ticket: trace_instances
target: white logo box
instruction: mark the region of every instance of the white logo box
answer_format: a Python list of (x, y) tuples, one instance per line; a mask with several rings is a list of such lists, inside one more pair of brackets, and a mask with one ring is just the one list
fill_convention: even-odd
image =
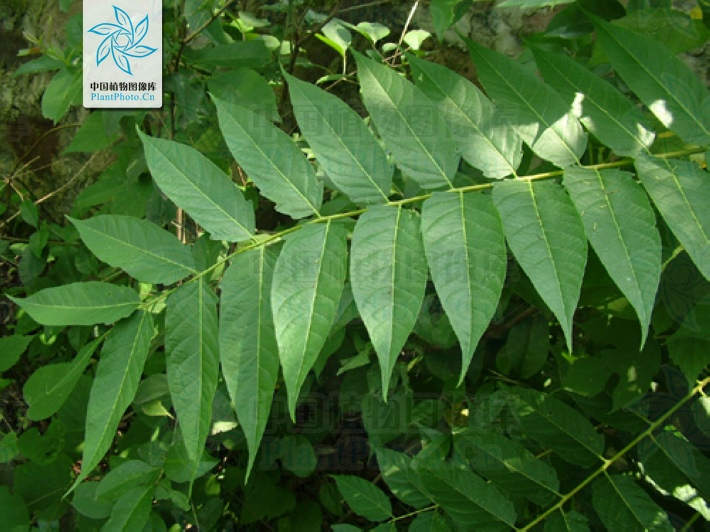
[(83, 0), (83, 103), (85, 108), (158, 108), (162, 106), (162, 0)]

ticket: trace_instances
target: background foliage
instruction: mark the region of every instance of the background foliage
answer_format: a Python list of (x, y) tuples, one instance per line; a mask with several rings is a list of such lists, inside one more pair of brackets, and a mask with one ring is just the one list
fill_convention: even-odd
[[(710, 100), (705, 82), (677, 55), (706, 45), (709, 13), (705, 1), (686, 14), (665, 1), (502, 1), (509, 9), (559, 5), (546, 30), (528, 38), (522, 55), (512, 58), (469, 40), (465, 43), (477, 75), (470, 79), (431, 60), (432, 43), (466, 15), (472, 1), (431, 0), (432, 35), (409, 24), (391, 32), (388, 20), (358, 18), (359, 6), (318, 6), (296, 1), (249, 5), (164, 0), (165, 106), (159, 111), (95, 111), (85, 116), (66, 152), (83, 154), (108, 153), (112, 162), (76, 199), (64, 224), (46, 220), (18, 177), (23, 159), (4, 181), (2, 254), (7, 296), (16, 305), (0, 339), (4, 423), (0, 443), (0, 518), (11, 531), (32, 528), (120, 529), (437, 530), (705, 530), (710, 517), (708, 363), (710, 250), (706, 161), (710, 139)], [(42, 101), (43, 115), (59, 124), (80, 99), (78, 18), (68, 22), (66, 47), (33, 42), (41, 56), (23, 64), (18, 75), (53, 72)]]

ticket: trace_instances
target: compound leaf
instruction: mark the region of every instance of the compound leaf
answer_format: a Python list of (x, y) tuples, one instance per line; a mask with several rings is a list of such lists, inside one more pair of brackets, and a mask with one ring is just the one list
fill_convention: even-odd
[(427, 266), (420, 231), (420, 223), (416, 213), (399, 207), (372, 207), (359, 218), (353, 233), (350, 272), (353, 295), (378, 357), (381, 369), (383, 397), (387, 397), (390, 377), (398, 356), (415, 324), (423, 301), (427, 277)]
[(293, 419), (300, 389), (326, 341), (337, 312), (347, 272), (347, 251), (345, 227), (329, 221), (327, 223), (309, 225), (288, 237), (275, 265), (271, 301), (280, 360), (288, 394), (289, 409)]
[(572, 344), (572, 319), (578, 301), (587, 258), (587, 242), (582, 223), (571, 201), (560, 185), (551, 182), (535, 183), (519, 180), (508, 180), (494, 183), (493, 200), (500, 214), (509, 247), (542, 298), (560, 322), (569, 348)]
[(271, 247), (261, 247), (237, 255), (227, 270), (220, 284), (221, 295), (219, 335), (219, 347), (222, 372), (240, 424), (246, 438), (249, 451), (249, 461), (247, 467), (247, 477), (251, 471), (268, 418), (279, 371), (279, 359), (273, 321), (270, 297), (273, 273), (277, 255)]
[(503, 287), (507, 264), (507, 258), (504, 235), (500, 220), (489, 195), (440, 192), (434, 194), (423, 204), (421, 225), (425, 251), (434, 284), (444, 309), (461, 345), (462, 356), (461, 383), (467, 371), (477, 344), (496, 311)]
[(189, 249), (185, 246), (173, 235), (149, 221), (129, 216), (113, 215), (99, 215), (86, 220), (69, 219), (76, 227), (84, 244), (101, 260), (112, 266), (124, 269), (130, 275), (141, 282), (171, 284), (195, 272), (195, 264)]

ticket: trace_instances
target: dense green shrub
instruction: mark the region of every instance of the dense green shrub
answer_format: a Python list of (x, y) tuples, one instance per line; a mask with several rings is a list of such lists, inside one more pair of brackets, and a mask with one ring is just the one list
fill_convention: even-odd
[[(114, 162), (78, 196), (66, 225), (46, 222), (10, 175), (5, 184), (3, 256), (22, 282), (6, 290), (17, 312), (0, 344), (6, 423), (0, 445), (0, 518), (14, 530), (61, 526), (85, 530), (144, 529), (413, 530), (636, 530), (705, 529), (710, 513), (708, 365), (710, 342), (710, 189), (705, 161), (710, 143), (710, 100), (706, 86), (676, 54), (705, 45), (704, 3), (689, 16), (661, 2), (505, 1), (510, 7), (565, 4), (544, 33), (531, 36), (522, 55), (514, 59), (467, 40), (481, 90), (473, 82), (426, 58), (423, 30), (396, 33), (374, 20), (354, 25), (295, 1), (271, 3), (250, 14), (220, 2), (164, 2), (166, 105), (159, 111), (94, 111), (82, 122), (67, 153), (112, 152)], [(21, 73), (56, 71), (43, 97), (44, 114), (58, 123), (78, 100), (81, 72), (72, 22), (66, 50), (37, 43), (45, 55), (22, 66)], [(432, 20), (440, 37), (473, 2), (432, 0)], [(317, 38), (332, 52), (336, 71), (308, 61)], [(298, 78), (314, 71), (316, 84)]]

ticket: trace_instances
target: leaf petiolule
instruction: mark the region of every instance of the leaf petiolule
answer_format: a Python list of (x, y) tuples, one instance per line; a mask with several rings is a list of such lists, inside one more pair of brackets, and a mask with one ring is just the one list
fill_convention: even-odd
[(391, 503), (385, 494), (381, 489), (365, 479), (356, 476), (344, 475), (334, 475), (333, 477), (338, 487), (346, 502), (355, 513), (371, 521), (381, 521), (393, 517)]
[(420, 90), (393, 70), (353, 51), (358, 67), (358, 74), (365, 105), (370, 113), (379, 133), (394, 156), (396, 165), (423, 188), (428, 189), (450, 187), (457, 170), (460, 158), (456, 151), (456, 144), (445, 122), (439, 114), (435, 103), (422, 94)]
[(427, 266), (420, 231), (420, 222), (417, 214), (401, 207), (379, 207), (372, 207), (358, 219), (352, 238), (350, 276), (354, 298), (378, 357), (381, 369), (383, 398), (387, 397), (390, 377), (399, 354), (414, 326), (423, 301), (427, 277)]
[(500, 178), (515, 174), (522, 157), (522, 142), (510, 124), (480, 90), (468, 80), (443, 66), (408, 55), (408, 60), (412, 68), (416, 86), (429, 98), (436, 103), (441, 114), (445, 119), (451, 130), (457, 147), (465, 161), (482, 171), (486, 177)]
[(617, 154), (632, 157), (641, 152), (645, 152), (654, 141), (655, 134), (647, 128), (645, 119), (641, 111), (615, 87), (564, 54), (549, 52), (534, 46), (532, 50), (538, 67), (548, 83), (562, 96), (569, 107), (579, 114), (580, 120), (589, 131)]
[(293, 419), (300, 390), (327, 338), (336, 315), (347, 272), (347, 251), (345, 226), (329, 221), (323, 224), (308, 225), (287, 239), (274, 268), (271, 304), (280, 360), (288, 396), (289, 410)]
[(647, 37), (592, 16), (590, 17), (596, 28), (597, 39), (616, 72), (628, 86), (654, 114), (662, 124), (679, 135), (686, 142), (701, 145), (710, 145), (710, 95), (705, 84), (691, 71), (687, 65), (670, 50), (661, 44)]
[(273, 272), (277, 254), (271, 247), (261, 247), (237, 255), (228, 268), (220, 284), (221, 298), (220, 304), (219, 347), (222, 372), (240, 424), (246, 438), (249, 451), (249, 461), (247, 467), (247, 478), (251, 471), (268, 418), (279, 371), (279, 359), (270, 300)]
[(483, 47), (471, 41), (466, 41), (480, 77), (488, 95), (524, 141), (536, 154), (560, 167), (564, 167), (578, 163), (587, 146), (587, 136), (578, 120), (562, 97), (531, 72), (509, 57)]
[(217, 298), (207, 284), (204, 278), (200, 277), (197, 281), (182, 286), (169, 296), (166, 303), (165, 334), (166, 362), (169, 390), (180, 427), (188, 458), (196, 469), (199, 464), (211, 424), (213, 399), (217, 386), (219, 366), (217, 306)]
[(155, 333), (151, 314), (140, 310), (129, 318), (118, 323), (110, 333), (102, 348), (101, 355), (92, 387), (88, 405), (81, 473), (75, 482), (74, 487), (89, 475), (102, 459), (110, 447), (122, 416), (134, 398), (149, 351), (151, 341)]
[(612, 169), (603, 170), (576, 168), (567, 168), (564, 174), (564, 184), (583, 222), (588, 239), (610, 276), (636, 311), (641, 327), (641, 346), (645, 343), (661, 272), (661, 240), (656, 225), (656, 218), (647, 196), (629, 173)]
[(68, 284), (42, 290), (26, 298), (8, 297), (22, 308), (38, 323), (52, 326), (110, 324), (128, 316), (139, 306), (140, 299), (136, 291), (127, 287), (108, 284), (95, 281), (87, 281)]
[(581, 220), (570, 199), (560, 185), (551, 182), (535, 183), (519, 180), (507, 180), (494, 184), (493, 201), (501, 217), (507, 241), (512, 252), (542, 298), (560, 322), (569, 348), (572, 344), (572, 320), (579, 298), (587, 257), (587, 242)]
[(650, 156), (638, 156), (635, 161), (635, 166), (642, 184), (668, 225), (685, 249), (702, 274), (710, 280), (710, 208), (710, 189), (707, 185), (708, 179), (707, 171), (702, 170), (695, 162), (672, 159), (662, 159)]
[(86, 220), (70, 219), (79, 232), (81, 239), (94, 255), (107, 264), (124, 269), (130, 275), (141, 282), (171, 284), (196, 272), (194, 260), (188, 248), (181, 243), (175, 236), (149, 221), (129, 216), (113, 215), (98, 215)]
[(604, 525), (610, 529), (661, 531), (670, 531), (674, 530), (666, 514), (636, 482), (631, 476), (607, 475), (596, 480), (592, 486), (592, 499), (596, 512)]
[(422, 206), (421, 228), (427, 260), (434, 284), (445, 311), (461, 345), (462, 365), (459, 382), (463, 381), (478, 342), (496, 311), (501, 294), (506, 273), (507, 257), (502, 225), (489, 195), (440, 192), (432, 195)]
[(244, 107), (212, 97), (217, 109), (220, 128), (227, 145), (238, 164), (245, 170), (249, 177), (258, 187), (262, 195), (276, 203), (276, 210), (297, 219), (313, 215), (317, 215), (322, 203), (323, 185), (317, 178), (312, 166), (292, 139), (262, 116)]
[(177, 142), (147, 136), (139, 131), (139, 135), (143, 143), (146, 162), (156, 184), (177, 206), (183, 209), (215, 239), (239, 242), (251, 239), (255, 228), (255, 222), (253, 208), (230, 178), (217, 166), (194, 148)]
[(386, 202), (391, 188), (393, 168), (388, 162), (385, 152), (360, 117), (343, 101), (322, 89), (286, 74), (295, 115), (302, 132), (327, 175), (339, 189), (355, 202), (361, 204), (382, 203)]

